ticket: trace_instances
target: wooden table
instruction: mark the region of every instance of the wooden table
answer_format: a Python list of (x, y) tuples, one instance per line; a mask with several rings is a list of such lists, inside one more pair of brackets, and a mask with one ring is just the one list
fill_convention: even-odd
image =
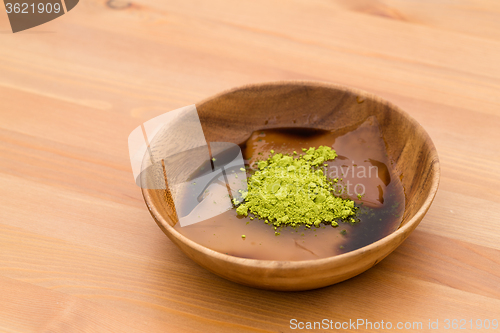
[[(422, 328), (413, 331), (428, 331), (429, 321), (439, 320), (439, 331), (445, 331), (445, 319), (463, 319), (472, 321), (500, 318), (500, 2), (496, 0), (413, 1), (409, 0), (298, 0), (208, 1), (84, 0), (70, 13), (37, 28), (12, 35), (3, 5), (0, 10), (0, 332), (200, 332), (293, 331), (289, 320), (347, 322), (362, 319), (374, 323), (422, 322)], [(291, 293), (256, 290), (226, 281), (197, 266), (169, 241), (152, 220), (131, 174), (127, 144), (128, 134), (143, 122), (167, 111), (194, 103), (223, 90), (243, 84), (284, 79), (307, 79), (333, 82), (373, 92), (402, 107), (424, 126), (434, 141), (441, 159), (442, 175), (440, 189), (429, 212), (415, 232), (396, 251), (372, 269), (345, 282), (319, 290)], [(357, 330), (350, 326), (345, 331), (372, 331), (363, 326)]]

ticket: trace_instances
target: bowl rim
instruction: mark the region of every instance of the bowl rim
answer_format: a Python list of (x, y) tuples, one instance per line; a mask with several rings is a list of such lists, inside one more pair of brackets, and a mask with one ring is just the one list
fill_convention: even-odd
[(377, 241), (355, 250), (342, 254), (324, 258), (305, 260), (291, 261), (242, 258), (215, 251), (193, 241), (180, 233), (166, 221), (153, 204), (147, 189), (141, 188), (144, 199), (154, 219), (160, 227), (168, 232), (170, 236), (175, 238), (189, 247), (207, 256), (212, 257), (218, 260), (255, 268), (278, 269), (296, 269), (316, 267), (347, 261), (364, 254), (375, 251), (378, 247), (399, 237), (401, 241), (397, 242), (396, 247), (416, 228), (430, 207), (437, 192), (440, 180), (440, 162), (435, 145), (425, 129), (412, 117), (405, 111), (388, 101), (376, 95), (360, 89), (348, 87), (334, 83), (308, 80), (283, 80), (248, 84), (228, 89), (204, 99), (194, 105), (200, 105), (227, 94), (246, 89), (267, 86), (292, 85), (306, 85), (334, 89), (358, 94), (366, 98), (370, 98), (384, 103), (393, 110), (401, 114), (423, 132), (427, 139), (430, 146), (430, 153), (434, 155), (430, 167), (434, 171), (431, 180), (430, 192), (423, 204), (409, 221), (395, 231)]

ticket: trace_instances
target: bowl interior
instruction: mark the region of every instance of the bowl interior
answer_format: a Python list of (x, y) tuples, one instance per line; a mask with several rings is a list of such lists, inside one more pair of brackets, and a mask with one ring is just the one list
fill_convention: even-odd
[[(299, 82), (287, 82), (244, 87), (220, 94), (197, 105), (198, 113), (207, 142), (230, 142), (241, 145), (255, 131), (264, 129), (281, 128), (311, 128), (347, 132), (357, 127), (370, 117), (374, 116), (378, 122), (388, 153), (396, 172), (400, 177), (405, 193), (405, 211), (401, 225), (404, 226), (414, 216), (430, 194), (432, 183), (428, 179), (435, 174), (438, 161), (435, 149), (430, 138), (418, 123), (397, 107), (377, 97), (365, 92), (328, 85)], [(164, 200), (170, 196), (161, 190), (149, 190), (154, 205), (172, 227), (177, 221), (171, 200)]]

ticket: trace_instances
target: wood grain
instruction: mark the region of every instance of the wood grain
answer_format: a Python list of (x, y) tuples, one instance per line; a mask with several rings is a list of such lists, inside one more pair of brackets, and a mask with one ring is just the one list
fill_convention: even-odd
[[(500, 4), (495, 0), (417, 1), (397, 0), (312, 0), (231, 2), (226, 0), (202, 1), (132, 1), (129, 6), (109, 6), (105, 0), (87, 0), (61, 18), (25, 32), (12, 35), (4, 9), (0, 4), (0, 293), (0, 332), (131, 331), (192, 331), (196, 332), (289, 331), (292, 317), (303, 321), (365, 319), (373, 321), (420, 321), (452, 319), (500, 319), (500, 144), (500, 62)], [(441, 164), (440, 189), (427, 215), (407, 240), (381, 263), (361, 275), (337, 285), (309, 292), (285, 293), (256, 290), (225, 281), (193, 263), (170, 242), (152, 220), (131, 175), (126, 136), (141, 123), (164, 112), (200, 101), (218, 92), (245, 84), (288, 79), (320, 80), (350, 86), (380, 95), (408, 112), (427, 130), (437, 147)]]

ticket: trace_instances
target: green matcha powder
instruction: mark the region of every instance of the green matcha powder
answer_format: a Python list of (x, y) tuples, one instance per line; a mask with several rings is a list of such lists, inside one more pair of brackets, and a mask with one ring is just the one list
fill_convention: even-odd
[(244, 200), (236, 209), (238, 215), (247, 216), (250, 212), (267, 223), (272, 223), (275, 227), (304, 225), (319, 227), (321, 223), (330, 224), (335, 227), (339, 225), (336, 221), (355, 223), (354, 216), (356, 212), (354, 201), (334, 196), (334, 185), (339, 179), (328, 180), (321, 166), (328, 166), (323, 162), (337, 158), (335, 150), (326, 146), (321, 146), (317, 148), (302, 149), (304, 153), (299, 156), (296, 151), (291, 155), (271, 152), (271, 156), (266, 160), (258, 162), (258, 169), (248, 180), (248, 192), (242, 193)]

